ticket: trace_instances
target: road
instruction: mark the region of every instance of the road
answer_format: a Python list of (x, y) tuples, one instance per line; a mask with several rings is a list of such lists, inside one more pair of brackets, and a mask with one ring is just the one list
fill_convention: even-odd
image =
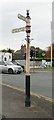
[[(52, 98), (52, 72), (50, 71), (38, 71), (35, 73), (31, 73), (30, 78), (31, 83), (30, 81), (31, 85), (30, 83), (31, 88), (31, 92), (32, 92), (46, 96)], [(25, 89), (25, 73), (21, 73), (23, 74), (11, 74), (13, 75), (7, 74), (2, 74), (2, 82), (6, 84), (10, 84), (9, 85), (17, 87), (21, 89)], [(0, 81), (1, 83), (1, 79)]]

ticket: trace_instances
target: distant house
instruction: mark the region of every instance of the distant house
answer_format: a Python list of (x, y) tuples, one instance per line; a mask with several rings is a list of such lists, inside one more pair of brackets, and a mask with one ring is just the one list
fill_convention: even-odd
[[(51, 58), (51, 46), (49, 46), (46, 52), (45, 57), (46, 58)], [(54, 44), (52, 44), (52, 58), (54, 58)]]
[(21, 45), (21, 49), (16, 51), (17, 52), (13, 53), (13, 60), (24, 60), (25, 55), (26, 51), (26, 45)]
[(10, 53), (0, 52), (0, 61), (12, 61), (12, 53)]

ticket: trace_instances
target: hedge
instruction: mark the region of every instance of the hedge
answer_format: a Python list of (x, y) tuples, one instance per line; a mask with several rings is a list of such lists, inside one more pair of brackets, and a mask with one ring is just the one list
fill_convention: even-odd
[[(51, 58), (31, 58), (30, 61), (43, 61), (41, 60), (51, 61)], [(54, 61), (54, 58), (52, 58), (52, 61)]]

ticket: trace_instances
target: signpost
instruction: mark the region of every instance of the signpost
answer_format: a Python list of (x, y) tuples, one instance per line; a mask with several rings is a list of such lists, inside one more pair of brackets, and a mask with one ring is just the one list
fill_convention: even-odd
[(20, 14), (18, 14), (18, 18), (26, 22), (26, 27), (18, 28), (12, 30), (12, 34), (13, 33), (24, 31), (26, 32), (26, 69), (25, 82), (25, 105), (26, 107), (30, 107), (31, 106), (30, 95), (30, 34), (31, 30), (30, 27), (31, 29), (30, 22), (31, 19), (29, 15), (29, 10), (27, 10), (27, 16), (25, 17)]

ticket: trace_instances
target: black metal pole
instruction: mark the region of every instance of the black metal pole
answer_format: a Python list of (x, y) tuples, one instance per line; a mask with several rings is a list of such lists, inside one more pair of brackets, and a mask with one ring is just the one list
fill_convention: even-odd
[(26, 84), (25, 85), (26, 89), (25, 94), (26, 94), (25, 105), (26, 107), (30, 107), (31, 103), (30, 98), (30, 75), (26, 75)]

